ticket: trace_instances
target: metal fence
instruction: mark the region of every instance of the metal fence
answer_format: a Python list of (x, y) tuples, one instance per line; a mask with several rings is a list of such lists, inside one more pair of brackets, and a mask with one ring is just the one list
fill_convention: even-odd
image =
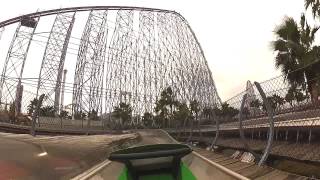
[[(192, 127), (188, 126), (187, 131), (182, 129), (170, 131), (176, 133), (185, 133), (184, 140), (205, 142), (212, 147), (216, 145), (246, 150), (252, 153), (260, 164), (264, 163), (270, 153), (274, 153), (278, 155), (287, 156), (304, 160), (317, 160), (317, 156), (308, 156), (318, 142), (320, 121), (320, 102), (318, 98), (319, 86), (319, 76), (297, 86), (290, 83), (286, 80), (285, 76), (279, 76), (260, 83), (256, 83), (247, 82), (246, 89), (223, 103), (221, 107), (214, 110), (215, 115), (210, 118), (217, 118), (218, 124), (207, 116), (200, 117), (201, 122), (199, 127)], [(300, 144), (306, 144), (311, 147), (307, 148)], [(290, 151), (289, 147), (295, 149), (295, 151)]]

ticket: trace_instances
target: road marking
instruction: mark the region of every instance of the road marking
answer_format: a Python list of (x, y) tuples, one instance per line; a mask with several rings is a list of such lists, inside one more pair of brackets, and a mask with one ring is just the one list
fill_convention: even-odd
[(106, 160), (96, 165), (91, 168), (80, 174), (75, 177), (74, 177), (70, 180), (84, 180), (88, 179), (93, 176), (99, 171), (110, 164), (112, 162), (108, 160)]

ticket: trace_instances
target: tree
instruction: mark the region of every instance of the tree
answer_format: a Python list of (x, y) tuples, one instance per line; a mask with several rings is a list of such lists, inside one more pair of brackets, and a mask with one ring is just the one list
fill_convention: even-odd
[(299, 103), (303, 101), (308, 98), (308, 96), (303, 94), (301, 91), (297, 91), (295, 95), (295, 97), (298, 103)]
[(293, 106), (293, 101), (295, 100), (299, 103), (305, 100), (306, 98), (307, 100), (307, 96), (305, 95), (301, 92), (302, 90), (297, 88), (293, 86), (291, 86), (288, 90), (287, 95), (286, 93), (285, 99), (291, 106), (292, 108)]
[[(36, 98), (34, 98), (34, 99), (30, 101), (30, 103), (27, 107), (28, 115), (29, 115), (31, 116), (36, 109), (38, 105), (38, 103), (40, 103), (39, 106), (40, 109), (42, 106), (42, 102), (38, 102), (40, 101)], [(45, 94), (41, 94), (39, 97), (39, 100), (42, 96), (42, 100), (45, 96)]]
[(30, 102), (30, 103), (27, 107), (28, 115), (30, 115), (31, 116), (37, 106), (38, 102), (38, 100), (39, 99), (35, 98), (31, 101)]
[(250, 112), (248, 108), (248, 107), (244, 107), (242, 113), (245, 118), (248, 118), (249, 114), (250, 116)]
[(163, 122), (161, 124), (162, 127), (171, 127), (171, 120), (173, 116), (173, 110), (176, 105), (177, 107), (178, 102), (175, 100), (173, 92), (171, 87), (167, 87), (166, 89), (161, 92), (161, 96), (159, 100), (156, 103), (155, 111), (157, 114), (158, 119), (162, 119)]
[(9, 110), (9, 119), (11, 122), (15, 122), (16, 119), (15, 114), (15, 104), (14, 103), (10, 103)]
[(142, 121), (144, 122), (142, 122), (144, 126), (148, 127), (152, 127), (154, 118), (152, 114), (153, 113), (145, 112), (142, 118)]
[[(176, 122), (177, 127), (178, 125), (182, 125), (183, 128), (182, 128), (185, 133), (186, 127), (186, 126), (188, 119), (190, 119), (191, 114), (190, 110), (188, 106), (184, 101), (183, 103), (179, 103), (178, 108), (177, 106), (177, 111), (174, 111), (174, 118)], [(178, 137), (180, 137), (182, 131), (180, 130), (178, 134)]]
[(226, 102), (225, 102), (221, 104), (221, 116), (225, 118), (225, 119), (229, 118), (233, 118), (235, 116), (239, 113), (239, 110), (232, 107), (230, 107), (230, 105)]
[(256, 99), (250, 102), (250, 107), (259, 108), (263, 105), (262, 104), (259, 99)]
[(191, 130), (190, 135), (188, 139), (190, 140), (192, 138), (193, 128), (194, 128), (193, 121), (194, 119), (197, 123), (198, 121), (198, 125), (197, 125), (199, 132), (201, 138), (202, 135), (200, 127), (201, 122), (200, 121), (198, 118), (198, 114), (200, 110), (199, 103), (195, 100), (194, 100), (190, 102), (190, 108), (191, 116), (192, 114), (193, 118), (191, 118)]
[(80, 111), (74, 114), (74, 116), (75, 119), (84, 119), (88, 116), (87, 115), (85, 112), (81, 111)]
[(63, 110), (61, 111), (59, 116), (62, 118), (68, 118), (69, 115), (68, 111)]
[[(282, 73), (291, 86), (300, 86), (307, 90), (311, 95), (312, 101), (317, 101), (318, 95), (318, 88), (319, 80), (315, 79), (320, 75), (318, 70), (320, 67), (319, 59), (320, 55), (320, 47), (313, 45), (315, 39), (315, 35), (320, 27), (315, 27), (311, 28), (307, 22), (304, 14), (302, 14), (300, 20), (300, 25), (298, 25), (294, 19), (290, 17), (286, 17), (281, 25), (277, 27), (275, 31), (276, 39), (272, 44), (273, 49), (277, 54), (275, 60), (275, 67), (281, 69)], [(308, 3), (307, 7), (312, 4)]]
[(289, 103), (292, 108), (293, 106), (293, 102), (295, 99), (295, 92), (296, 88), (292, 87), (291, 86), (288, 90), (287, 94), (285, 96), (285, 101)]
[(97, 112), (97, 110), (96, 112), (93, 108), (88, 114), (88, 118), (91, 120), (98, 120), (99, 118)]
[(122, 129), (126, 123), (132, 119), (132, 109), (130, 105), (131, 104), (127, 104), (123, 102), (121, 102), (118, 107), (117, 105), (116, 107), (115, 107), (113, 112), (112, 115), (114, 117), (120, 120), (119, 125), (120, 123), (120, 128)]
[(259, 113), (260, 109), (260, 106), (261, 108), (262, 104), (259, 99), (256, 99), (250, 102), (250, 107), (253, 108), (254, 116), (256, 116), (258, 110)]
[(211, 107), (205, 107), (202, 112), (204, 117), (207, 119), (209, 119), (210, 122), (211, 118), (213, 110)]
[(220, 108), (216, 107), (214, 107), (213, 110), (215, 112), (216, 116), (222, 116), (222, 110)]
[(166, 104), (165, 100), (161, 98), (161, 99), (156, 102), (155, 110), (156, 114), (156, 118), (157, 122), (160, 127), (167, 127), (169, 116), (169, 111), (166, 105)]
[(40, 116), (51, 117), (55, 117), (56, 111), (54, 107), (55, 106), (45, 106), (41, 108), (40, 109)]
[(320, 4), (319, 0), (305, 0), (305, 7), (306, 11), (310, 6), (314, 19), (317, 15), (318, 18), (320, 15)]
[(280, 96), (276, 94), (273, 94), (272, 99), (274, 102), (276, 106), (276, 108), (279, 108), (285, 103), (285, 99)]

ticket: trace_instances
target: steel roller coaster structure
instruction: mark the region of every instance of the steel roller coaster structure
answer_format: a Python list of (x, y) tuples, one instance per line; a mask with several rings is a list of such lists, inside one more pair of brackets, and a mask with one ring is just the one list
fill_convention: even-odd
[[(13, 37), (3, 67), (0, 85), (0, 100), (2, 104), (15, 103), (15, 113), (24, 113), (28, 104), (22, 104), (29, 101), (24, 99), (27, 95), (24, 90), (28, 86), (35, 87), (31, 98), (38, 98), (41, 94), (45, 94), (43, 101), (44, 105), (53, 106), (57, 113), (61, 112), (65, 104), (72, 104), (72, 114), (87, 113), (94, 111), (99, 115), (110, 113), (121, 102), (129, 103), (133, 108), (133, 114), (138, 115), (152, 111), (163, 89), (170, 86), (174, 90), (176, 98), (181, 101), (189, 102), (196, 99), (202, 107), (218, 107), (222, 104), (217, 92), (213, 78), (202, 49), (193, 31), (185, 18), (175, 11), (140, 7), (114, 6), (88, 6), (86, 7), (77, 7), (56, 9), (31, 13), (0, 22), (0, 33), (6, 32), (7, 26), (18, 25)], [(37, 53), (43, 55), (38, 77), (28, 84), (24, 80), (25, 65), (30, 61), (27, 57), (30, 46), (33, 42), (37, 27), (41, 25), (41, 20), (46, 17), (55, 17), (45, 42), (45, 51)], [(66, 69), (70, 70), (65, 65), (70, 48), (70, 40), (73, 36), (74, 27), (77, 22), (77, 13), (88, 13), (86, 22), (75, 54), (77, 54), (76, 65), (72, 82), (66, 82)], [(64, 93), (72, 93), (72, 102), (66, 103), (64, 99)]]

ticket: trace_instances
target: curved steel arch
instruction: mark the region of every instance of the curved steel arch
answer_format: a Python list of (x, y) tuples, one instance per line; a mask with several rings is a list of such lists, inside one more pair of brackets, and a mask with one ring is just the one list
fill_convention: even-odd
[[(75, 18), (75, 13), (65, 14), (58, 13), (56, 16), (50, 32), (43, 57), (42, 62), (40, 69), (37, 91), (39, 91), (38, 94), (45, 94), (44, 104), (49, 105), (54, 105), (57, 114), (59, 112), (61, 84), (63, 71), (67, 50), (68, 45)], [(48, 84), (51, 84), (52, 88), (47, 88)], [(54, 97), (50, 96), (54, 93)]]
[(80, 7), (76, 7), (64, 8), (48, 10), (31, 13), (20, 16), (15, 17), (4, 21), (0, 22), (0, 28), (8, 25), (13, 24), (18, 22), (25, 17), (29, 17), (33, 18), (40, 17), (57, 14), (60, 12), (60, 13), (77, 12), (83, 11), (102, 10), (141, 10), (145, 11), (162, 12), (172, 13), (177, 15), (184, 19), (182, 15), (179, 13), (175, 11), (162, 9), (154, 8), (139, 7), (131, 6), (84, 6)]
[[(65, 15), (70, 14), (75, 14), (80, 11), (85, 12), (109, 11), (112, 16), (114, 12), (132, 11), (133, 15), (126, 18), (135, 22), (130, 30), (127, 24), (123, 24), (119, 29), (110, 28), (115, 31), (110, 33), (107, 43), (97, 43), (98, 48), (105, 46), (107, 47), (106, 69), (110, 68), (114, 66), (113, 62), (125, 64), (118, 67), (118, 71), (112, 72), (110, 79), (104, 80), (108, 77), (99, 76), (100, 70), (100, 65), (96, 65), (94, 72), (86, 74), (83, 72), (92, 72), (78, 68), (80, 80), (84, 77), (94, 77), (95, 82), (106, 82), (106, 85), (102, 84), (93, 88), (84, 87), (78, 81), (74, 81), (73, 88), (78, 88), (77, 91), (81, 92), (86, 88), (90, 90), (85, 94), (81, 93), (77, 96), (81, 103), (73, 103), (74, 106), (93, 103), (100, 104), (100, 102), (94, 100), (90, 100), (92, 96), (101, 98), (105, 96), (107, 101), (112, 98), (122, 98), (129, 99), (130, 104), (135, 104), (138, 110), (136, 114), (137, 117), (142, 115), (144, 111), (152, 111), (155, 103), (160, 95), (160, 91), (167, 86), (172, 86), (175, 91), (175, 95), (177, 99), (188, 103), (192, 100), (197, 100), (202, 107), (220, 107), (221, 101), (216, 89), (213, 77), (199, 42), (190, 26), (184, 17), (174, 11), (151, 8), (123, 6), (87, 6), (83, 7), (77, 7), (57, 9), (32, 13), (10, 19), (0, 23), (0, 28), (4, 27), (11, 24), (20, 22), (24, 19), (31, 19), (34, 17), (53, 16), (59, 14)], [(55, 67), (51, 68), (49, 63), (48, 69), (59, 69), (54, 72), (54, 79), (49, 80), (58, 85), (49, 88), (56, 90), (55, 102), (56, 111), (59, 104), (61, 77), (63, 64), (59, 63), (59, 68)], [(107, 108), (108, 103), (104, 102), (95, 110), (101, 109), (101, 115), (109, 115), (118, 101), (116, 101)], [(116, 40), (114, 39), (108, 40), (122, 29), (129, 31)], [(115, 83), (115, 88), (108, 89), (108, 84)], [(63, 52), (67, 51), (67, 43), (66, 46), (60, 46)], [(88, 31), (86, 36), (94, 36), (94, 32)], [(116, 45), (112, 46), (106, 46), (114, 41), (116, 41)], [(80, 100), (89, 97), (89, 102)], [(113, 51), (115, 53), (114, 57), (108, 54)], [(117, 24), (121, 23), (119, 19), (115, 22), (111, 22)], [(84, 43), (83, 37), (80, 41), (80, 45)], [(130, 88), (120, 84), (132, 85)], [(41, 76), (41, 82), (47, 79)], [(139, 12), (139, 19), (135, 18), (136, 16)], [(103, 106), (106, 111), (102, 112)], [(78, 49), (78, 54), (82, 50)], [(136, 82), (137, 79), (142, 82)], [(47, 84), (42, 87), (46, 88)], [(115, 81), (119, 78), (119, 82)], [(106, 87), (104, 91), (102, 87)], [(59, 72), (57, 77), (56, 72)], [(37, 96), (41, 94), (40, 91)]]
[[(133, 6), (83, 6), (81, 7), (76, 7), (64, 8), (48, 10), (31, 13), (20, 16), (15, 17), (4, 21), (0, 22), (0, 28), (4, 27), (8, 25), (16, 23), (20, 21), (25, 17), (36, 18), (47, 16), (60, 13), (77, 12), (85, 11), (100, 10), (135, 10), (148, 11), (159, 12), (170, 13), (174, 14), (178, 16), (184, 21), (185, 21), (193, 36), (200, 49), (201, 55), (204, 57), (206, 65), (208, 65), (207, 61), (202, 48), (193, 30), (189, 24), (183, 16), (179, 13), (175, 11), (156, 8), (137, 7)], [(217, 102), (220, 104), (222, 103), (220, 96), (216, 97)], [(213, 88), (216, 93), (217, 91), (215, 83)], [(210, 77), (213, 82), (212, 74), (211, 70), (210, 73)], [(217, 104), (214, 105), (217, 106)]]

